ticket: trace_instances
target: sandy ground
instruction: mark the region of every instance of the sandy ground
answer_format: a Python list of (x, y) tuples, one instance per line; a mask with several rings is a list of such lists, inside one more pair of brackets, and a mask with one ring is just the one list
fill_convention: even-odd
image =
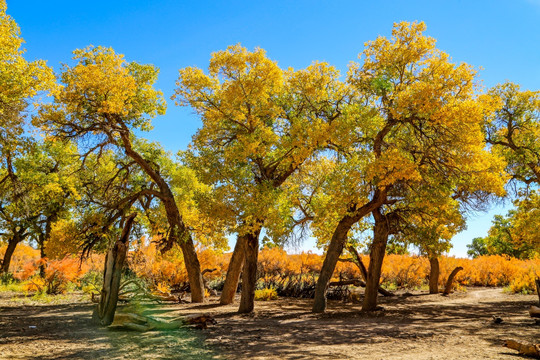
[[(219, 324), (205, 330), (185, 330), (139, 333), (95, 328), (90, 321), (92, 305), (88, 303), (47, 304), (30, 304), (22, 305), (8, 294), (0, 294), (0, 359), (234, 359), (434, 359), (519, 359), (515, 351), (500, 346), (505, 339), (513, 339), (531, 343), (540, 343), (540, 326), (528, 316), (527, 307), (538, 302), (538, 297), (531, 295), (509, 295), (498, 289), (473, 288), (446, 297), (416, 293), (412, 296), (401, 296), (379, 299), (384, 310), (371, 313), (360, 313), (360, 305), (329, 301), (329, 310), (324, 314), (310, 313), (311, 300), (283, 299), (267, 302), (257, 302), (255, 314), (249, 315), (237, 315), (235, 306), (217, 306), (217, 299), (212, 299), (206, 304), (163, 305), (145, 308), (145, 313), (164, 318), (170, 318), (189, 313), (206, 313), (214, 316)], [(495, 324), (492, 320), (493, 314), (502, 317), (503, 323)]]

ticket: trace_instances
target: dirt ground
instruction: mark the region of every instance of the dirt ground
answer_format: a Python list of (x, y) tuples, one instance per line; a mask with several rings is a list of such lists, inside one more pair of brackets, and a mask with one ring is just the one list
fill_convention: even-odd
[[(311, 301), (285, 298), (268, 302), (257, 302), (255, 314), (249, 315), (237, 315), (235, 306), (217, 306), (217, 297), (204, 304), (162, 305), (145, 307), (144, 313), (167, 319), (191, 313), (204, 313), (214, 315), (218, 324), (206, 330), (183, 329), (174, 331), (142, 333), (94, 328), (90, 321), (92, 305), (86, 301), (66, 300), (58, 304), (22, 303), (11, 294), (0, 294), (0, 359), (231, 359), (433, 359), (518, 359), (516, 352), (501, 346), (504, 339), (513, 339), (531, 343), (540, 343), (540, 326), (528, 316), (527, 307), (538, 302), (538, 297), (531, 295), (513, 295), (504, 293), (501, 289), (474, 288), (445, 297), (417, 292), (412, 295), (379, 299), (384, 310), (371, 313), (360, 313), (360, 305), (331, 301), (326, 314), (314, 314), (310, 312)], [(500, 325), (491, 320), (494, 314), (504, 319)]]

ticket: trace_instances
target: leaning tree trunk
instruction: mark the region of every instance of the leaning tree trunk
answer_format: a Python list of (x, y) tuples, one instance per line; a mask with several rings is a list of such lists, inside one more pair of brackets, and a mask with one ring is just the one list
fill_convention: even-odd
[(386, 190), (376, 190), (373, 200), (359, 208), (352, 206), (349, 210), (349, 214), (345, 215), (339, 222), (331, 238), (316, 286), (314, 298), (314, 303), (312, 308), (312, 312), (319, 313), (324, 312), (326, 308), (326, 294), (328, 286), (336, 266), (338, 259), (342, 252), (347, 240), (347, 236), (348, 232), (353, 225), (365, 216), (382, 204), (386, 196)]
[(368, 275), (362, 308), (365, 311), (374, 311), (377, 305), (377, 296), (378, 292), (382, 266), (386, 250), (386, 247), (390, 231), (389, 225), (387, 217), (382, 215), (379, 209), (373, 212), (375, 220), (374, 235), (370, 253), (370, 261), (368, 271)]
[(438, 285), (440, 270), (438, 257), (434, 256), (430, 257), (429, 256), (430, 265), (429, 286), (429, 293), (432, 294), (438, 294), (439, 292)]
[(230, 260), (222, 293), (220, 299), (220, 304), (225, 305), (230, 304), (234, 302), (234, 297), (238, 288), (239, 279), (240, 279), (241, 272), (245, 257), (245, 249), (244, 251), (245, 244), (248, 238), (246, 235), (238, 235), (237, 238), (236, 244)]
[(338, 224), (333, 234), (329, 245), (326, 254), (316, 286), (312, 311), (316, 313), (324, 312), (326, 308), (326, 293), (335, 268), (347, 240), (347, 236), (348, 232), (355, 222), (355, 219), (350, 216), (345, 216)]
[(197, 254), (195, 248), (193, 240), (190, 234), (189, 234), (187, 239), (180, 242), (180, 246), (182, 250), (189, 281), (191, 294), (191, 301), (197, 303), (204, 302), (204, 282)]
[(245, 255), (244, 264), (244, 269), (242, 275), (242, 287), (240, 303), (238, 313), (249, 313), (253, 311), (254, 307), (254, 300), (257, 277), (258, 251), (259, 245), (259, 235), (261, 230), (260, 228), (245, 235), (247, 239), (244, 245), (244, 251)]
[(122, 269), (123, 269), (129, 246), (129, 238), (131, 230), (136, 215), (135, 213), (128, 216), (125, 220), (121, 236), (107, 253), (105, 261), (103, 287), (101, 291), (99, 303), (93, 313), (93, 319), (98, 325), (107, 326), (113, 322), (118, 300), (121, 278)]
[(452, 289), (453, 282), (455, 277), (459, 271), (463, 270), (463, 267), (456, 267), (451, 273), (448, 278), (443, 295), (449, 295)]
[(539, 300), (539, 305), (540, 303), (540, 278), (537, 278), (535, 281), (535, 282), (537, 293)]
[[(193, 240), (189, 231), (183, 222), (175, 201), (171, 191), (168, 197), (162, 199), (167, 215), (168, 221), (171, 227), (169, 238), (171, 247), (173, 242), (178, 242), (182, 251), (189, 282), (191, 294), (191, 301), (198, 303), (204, 301), (204, 283), (197, 254), (195, 248)], [(169, 189), (164, 187), (163, 191), (167, 191)]]
[(19, 241), (17, 236), (13, 236), (8, 242), (8, 245), (6, 249), (2, 263), (2, 265), (0, 268), (0, 274), (5, 274), (9, 272), (9, 269), (13, 254)]
[(192, 302), (204, 302), (204, 284), (199, 262), (191, 234), (184, 224), (172, 191), (168, 183), (155, 167), (139, 153), (133, 149), (130, 137), (130, 131), (126, 125), (120, 122), (119, 124), (121, 128), (120, 135), (126, 155), (130, 157), (148, 174), (158, 187), (159, 191), (154, 193), (162, 202), (165, 208), (169, 224), (171, 228), (169, 239), (173, 240), (169, 244), (171, 247), (173, 242), (179, 242), (183, 255), (191, 291), (191, 298)]

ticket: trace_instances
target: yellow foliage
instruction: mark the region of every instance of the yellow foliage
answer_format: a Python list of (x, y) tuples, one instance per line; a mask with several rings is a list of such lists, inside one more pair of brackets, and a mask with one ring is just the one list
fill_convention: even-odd
[(255, 300), (258, 301), (263, 301), (276, 300), (278, 297), (276, 290), (272, 288), (265, 288), (263, 289), (255, 290)]

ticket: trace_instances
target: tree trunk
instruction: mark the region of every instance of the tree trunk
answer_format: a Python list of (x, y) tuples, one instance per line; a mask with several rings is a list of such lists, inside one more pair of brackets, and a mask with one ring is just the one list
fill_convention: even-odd
[(6, 249), (0, 270), (0, 274), (5, 274), (9, 272), (9, 269), (12, 257), (17, 245), (19, 242), (17, 238), (18, 237), (13, 237), (8, 241), (8, 245)]
[[(42, 260), (46, 257), (45, 252), (45, 238), (44, 234), (40, 234), (38, 238), (38, 245), (40, 252), (40, 257)], [(44, 278), (45, 276), (45, 266), (44, 262), (41, 262), (39, 266), (39, 273), (40, 277)]]
[(540, 318), (540, 307), (535, 307), (537, 306), (532, 305), (529, 310), (529, 312), (530, 316), (536, 318)]
[(364, 281), (367, 281), (367, 270), (364, 264), (363, 263), (362, 259), (358, 252), (354, 246), (351, 245), (347, 247), (347, 248), (352, 255), (355, 263), (359, 269), (362, 277)]
[(537, 293), (539, 300), (539, 305), (540, 303), (540, 278), (537, 278), (535, 281)]
[(234, 298), (237, 290), (242, 268), (244, 262), (245, 256), (245, 252), (244, 248), (247, 240), (247, 236), (243, 235), (239, 235), (237, 238), (236, 244), (230, 260), (222, 293), (220, 299), (220, 304), (225, 305), (230, 304), (234, 302)]
[(204, 281), (202, 275), (198, 258), (192, 238), (190, 234), (188, 234), (188, 238), (184, 241), (180, 241), (180, 245), (183, 252), (184, 261), (188, 275), (189, 282), (190, 286), (191, 296), (191, 301), (197, 303), (204, 302)]
[[(353, 246), (349, 246), (347, 249), (350, 251), (353, 256), (355, 264), (357, 265), (360, 270), (362, 277), (364, 281), (367, 281), (367, 270), (360, 256), (357, 251)], [(395, 296), (395, 294), (379, 286), (378, 291), (378, 292), (384, 296)]]
[[(40, 251), (40, 255), (41, 259), (47, 258), (45, 251), (46, 245), (50, 239), (51, 235), (52, 228), (52, 224), (58, 219), (58, 214), (54, 212), (46, 218), (45, 226), (45, 230), (40, 232), (38, 238), (38, 246)], [(42, 262), (39, 267), (40, 277), (45, 277), (45, 271), (46, 267), (44, 262)]]
[(261, 229), (259, 228), (253, 232), (246, 234), (246, 241), (244, 247), (245, 258), (244, 263), (244, 269), (242, 275), (242, 287), (240, 303), (238, 313), (249, 313), (253, 311), (254, 307), (254, 300), (257, 277), (258, 254), (259, 242), (259, 236)]
[(129, 243), (129, 238), (131, 230), (136, 214), (129, 215), (125, 220), (121, 236), (107, 253), (105, 261), (103, 287), (101, 291), (100, 301), (93, 313), (93, 319), (98, 325), (107, 326), (113, 322), (118, 300), (122, 271), (128, 251)]
[(461, 267), (456, 267), (449, 276), (447, 281), (443, 295), (449, 295), (452, 289), (453, 282), (455, 277), (459, 271), (463, 270), (463, 268)]
[(159, 192), (156, 191), (153, 195), (157, 196), (162, 202), (165, 208), (169, 224), (171, 228), (167, 248), (171, 248), (173, 243), (179, 243), (182, 250), (191, 291), (191, 296), (192, 302), (204, 302), (204, 284), (198, 259), (190, 232), (186, 227), (183, 221), (173, 194), (169, 185), (160, 172), (138, 152), (133, 149), (130, 137), (131, 132), (125, 124), (120, 122), (121, 130), (120, 135), (126, 155), (132, 158), (158, 186)]
[(355, 205), (349, 207), (349, 213), (342, 218), (338, 224), (331, 238), (316, 286), (312, 311), (317, 313), (324, 312), (326, 308), (326, 292), (331, 278), (338, 260), (346, 243), (348, 232), (353, 225), (365, 216), (373, 211), (385, 201), (387, 189), (377, 189), (372, 200), (358, 209)]
[(439, 272), (440, 274), (439, 266), (439, 262), (438, 257), (434, 256), (433, 256), (429, 258), (430, 264), (429, 286), (429, 293), (432, 294), (438, 294), (439, 290), (438, 291)]
[(350, 216), (346, 215), (338, 224), (333, 234), (329, 245), (326, 254), (316, 286), (312, 311), (316, 313), (321, 313), (325, 311), (326, 307), (326, 293), (336, 265), (346, 243), (348, 231), (349, 231), (356, 221)]
[(374, 311), (377, 305), (377, 297), (383, 260), (385, 255), (386, 247), (390, 231), (389, 223), (388, 217), (381, 214), (378, 208), (373, 214), (375, 219), (374, 234), (370, 254), (370, 261), (368, 271), (368, 275), (362, 308), (365, 311)]

